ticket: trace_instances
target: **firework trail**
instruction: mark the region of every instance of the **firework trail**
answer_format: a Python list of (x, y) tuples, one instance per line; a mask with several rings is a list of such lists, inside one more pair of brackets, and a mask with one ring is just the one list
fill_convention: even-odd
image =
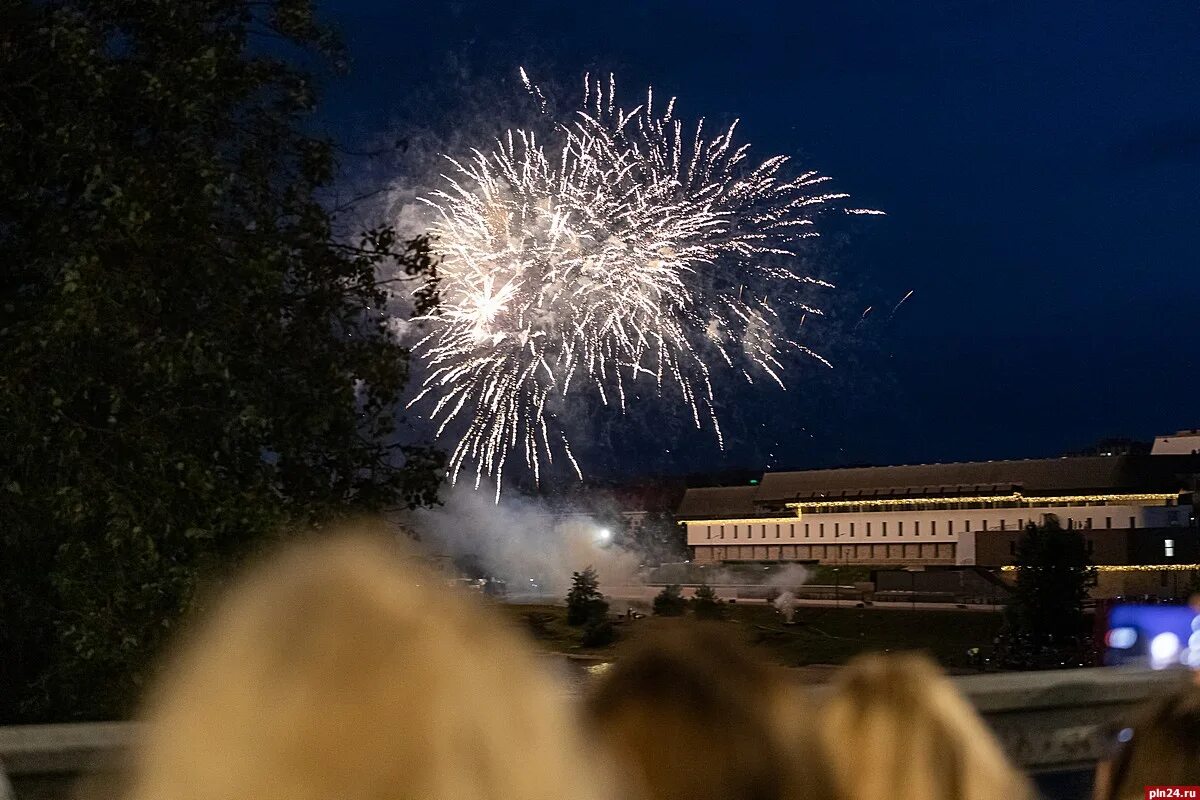
[(856, 332), (866, 319), (868, 315), (872, 312), (874, 306), (868, 306), (862, 313), (859, 320), (856, 323), (853, 329)]
[(915, 290), (909, 290), (901, 299), (892, 310), (891, 314), (889, 315), (889, 319), (893, 318), (895, 314), (904, 303), (914, 294)]
[[(825, 283), (797, 272), (791, 264), (801, 241), (814, 235), (814, 217), (847, 196), (820, 191), (826, 178), (810, 171), (786, 177), (787, 158), (779, 155), (753, 165), (746, 144), (734, 145), (735, 123), (709, 137), (703, 120), (687, 128), (674, 117), (674, 98), (657, 111), (652, 88), (643, 104), (627, 111), (617, 105), (615, 84), (584, 77), (583, 107), (566, 121), (556, 121), (546, 142), (529, 130), (509, 130), (489, 151), (473, 150), (470, 159), (452, 160), (442, 188), (423, 199), (436, 215), (431, 230), (439, 256), (439, 310), (423, 319), (429, 331), (413, 348), (428, 368), (419, 395), (409, 404), (430, 403), (439, 438), (463, 430), (449, 458), (449, 477), (455, 482), (464, 468), (474, 466), (477, 487), (484, 475), (496, 480), (498, 496), (505, 466), (520, 457), (538, 479), (542, 467), (561, 455), (583, 477), (566, 438), (553, 418), (552, 399), (575, 390), (623, 409), (635, 381), (678, 393), (698, 428), (710, 424), (721, 444), (712, 380), (715, 366), (734, 370), (750, 382), (759, 374), (783, 387), (784, 355), (799, 351), (829, 364), (787, 333), (803, 313), (821, 314), (799, 296), (806, 286)], [(546, 98), (521, 70), (524, 86), (545, 114)], [(849, 213), (878, 213), (868, 209), (840, 209)]]

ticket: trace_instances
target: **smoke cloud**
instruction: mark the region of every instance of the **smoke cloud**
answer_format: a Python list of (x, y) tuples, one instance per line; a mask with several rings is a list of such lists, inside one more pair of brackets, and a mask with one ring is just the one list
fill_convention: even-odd
[(496, 504), (494, 488), (482, 484), (478, 491), (463, 483), (448, 488), (441, 507), (412, 511), (401, 520), (418, 534), (430, 555), (473, 560), (488, 574), (506, 581), (510, 595), (527, 593), (536, 585), (540, 592), (561, 599), (569, 588), (572, 572), (595, 567), (602, 587), (640, 583), (636, 574), (642, 559), (635, 553), (610, 543), (613, 532), (601, 522), (582, 514), (567, 514), (542, 501), (503, 493)]

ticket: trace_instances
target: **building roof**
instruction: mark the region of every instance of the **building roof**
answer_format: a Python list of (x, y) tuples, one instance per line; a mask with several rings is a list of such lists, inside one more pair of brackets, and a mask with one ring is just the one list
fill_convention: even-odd
[(868, 496), (919, 497), (925, 495), (979, 494), (1002, 494), (1017, 491), (1027, 495), (1116, 491), (1178, 491), (1181, 486), (1178, 474), (1196, 470), (1196, 461), (1162, 456), (1128, 455), (976, 462), (818, 470), (765, 474), (755, 501), (761, 505), (807, 499)]
[(760, 487), (752, 485), (743, 486), (691, 488), (687, 489), (676, 513), (676, 517), (681, 519), (726, 516), (751, 515), (756, 513), (755, 495)]
[(766, 473), (758, 486), (714, 487), (687, 490), (677, 514), (681, 518), (753, 516), (781, 511), (788, 502), (820, 499), (894, 497), (1006, 495), (1017, 491), (1027, 496), (1119, 492), (1176, 492), (1192, 486), (1190, 476), (1200, 472), (1200, 458), (1195, 456), (1125, 455), (870, 467), (842, 468)]

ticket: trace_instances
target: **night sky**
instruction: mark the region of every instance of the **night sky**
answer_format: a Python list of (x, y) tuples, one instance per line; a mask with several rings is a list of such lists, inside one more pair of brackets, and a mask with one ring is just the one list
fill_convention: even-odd
[[(615, 71), (629, 106), (647, 83), (659, 93), (679, 95), (682, 118), (742, 119), (741, 134), (760, 156), (784, 152), (836, 179), (836, 188), (889, 215), (834, 224), (816, 252), (816, 272), (839, 286), (817, 299), (830, 313), (813, 344), (836, 364), (833, 372), (811, 363), (793, 372), (789, 392), (728, 385), (723, 395), (728, 448), (721, 454), (708, 434), (682, 432), (649, 446), (645, 430), (660, 411), (635, 419), (587, 455), (593, 471), (646, 471), (900, 463), (1058, 455), (1110, 435), (1145, 438), (1200, 424), (1200, 377), (1195, 312), (1200, 302), (1196, 235), (1200, 214), (1200, 5), (1189, 2), (802, 2), (457, 2), (393, 3), (341, 0), (325, 7), (349, 45), (353, 72), (329, 86), (322, 123), (347, 142), (444, 123), (464, 104), (504, 117), (508, 105), (482, 90), (513, 86), (519, 64), (544, 81), (573, 88), (584, 71)], [(892, 306), (911, 289), (914, 295), (889, 319)], [(875, 310), (855, 329), (867, 305)]]

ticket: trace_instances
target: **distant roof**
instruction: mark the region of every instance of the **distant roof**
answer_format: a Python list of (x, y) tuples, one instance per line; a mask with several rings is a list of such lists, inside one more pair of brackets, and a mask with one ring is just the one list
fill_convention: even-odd
[(756, 511), (755, 496), (760, 486), (744, 485), (745, 486), (692, 488), (687, 489), (676, 514), (677, 518), (703, 518), (717, 516), (753, 515)]
[(756, 503), (767, 504), (803, 499), (870, 496), (915, 496), (939, 494), (992, 494), (1018, 492), (1034, 494), (1106, 491), (1175, 491), (1181, 488), (1178, 474), (1198, 469), (1196, 461), (1185, 457), (1181, 461), (1169, 456), (1125, 455), (894, 466), (767, 473), (760, 484)]
[(1174, 492), (1189, 488), (1190, 482), (1185, 476), (1200, 472), (1200, 457), (1183, 455), (1126, 455), (871, 467), (842, 468), (766, 473), (758, 486), (688, 488), (676, 516), (683, 518), (751, 516), (781, 509), (787, 502), (842, 498), (998, 495), (1019, 492), (1026, 495), (1076, 494), (1114, 492)]

